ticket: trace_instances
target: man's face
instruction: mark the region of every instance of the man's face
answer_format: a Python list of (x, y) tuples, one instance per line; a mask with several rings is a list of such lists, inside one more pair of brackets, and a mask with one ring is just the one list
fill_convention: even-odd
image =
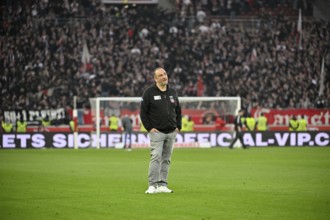
[(157, 84), (161, 86), (166, 86), (168, 83), (168, 77), (166, 71), (163, 69), (157, 69), (155, 73), (155, 77), (154, 77)]

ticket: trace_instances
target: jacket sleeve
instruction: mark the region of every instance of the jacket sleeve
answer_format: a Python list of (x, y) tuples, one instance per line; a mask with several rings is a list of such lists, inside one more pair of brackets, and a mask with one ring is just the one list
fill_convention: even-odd
[(140, 118), (143, 125), (148, 132), (152, 129), (151, 126), (150, 120), (148, 114), (149, 116), (149, 96), (147, 92), (145, 91), (143, 95), (141, 100), (140, 111)]

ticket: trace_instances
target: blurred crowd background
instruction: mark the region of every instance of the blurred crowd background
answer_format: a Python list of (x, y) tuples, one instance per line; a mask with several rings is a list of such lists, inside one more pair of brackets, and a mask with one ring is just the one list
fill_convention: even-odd
[[(100, 96), (141, 96), (143, 90), (153, 82), (153, 70), (159, 66), (164, 66), (169, 75), (170, 85), (176, 88), (180, 96), (242, 96), (243, 107), (286, 108), (329, 108), (330, 92), (330, 77), (326, 73), (323, 81), (324, 88), (320, 93), (322, 57), (325, 57), (325, 72), (329, 74), (330, 23), (322, 20), (315, 20), (312, 15), (312, 1), (286, 0), (271, 1), (243, 0), (214, 0), (208, 1), (176, 0), (176, 10), (168, 10), (152, 5), (118, 5), (104, 4), (99, 0), (49, 0), (27, 1), (10, 1), (1, 7), (0, 44), (0, 64), (1, 68), (0, 85), (1, 91), (0, 106), (1, 110), (67, 108), (73, 106), (73, 96), (78, 96), (78, 108), (83, 108), (89, 105), (89, 98)], [(299, 7), (302, 11), (302, 39), (300, 44), (297, 29)]]

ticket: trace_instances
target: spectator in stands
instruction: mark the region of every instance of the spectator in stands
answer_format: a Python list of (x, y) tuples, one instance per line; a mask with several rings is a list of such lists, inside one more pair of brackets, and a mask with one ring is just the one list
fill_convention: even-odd
[(308, 124), (306, 119), (304, 115), (302, 114), (300, 117), (299, 121), (298, 119), (298, 126), (297, 131), (307, 131), (307, 124)]
[(21, 120), (17, 120), (16, 125), (16, 132), (19, 133), (25, 133), (27, 130), (27, 123), (23, 118), (22, 116), (20, 119)]
[(189, 132), (194, 131), (194, 126), (195, 124), (191, 117), (189, 115), (187, 123), (187, 131)]
[(182, 132), (184, 132), (188, 131), (188, 120), (189, 116), (188, 115), (184, 115), (182, 118), (182, 124), (181, 122), (182, 126), (180, 131)]
[(318, 97), (316, 101), (316, 105), (315, 103), (316, 107), (317, 108), (325, 108), (326, 105), (327, 107), (327, 103), (326, 102), (328, 101), (325, 100), (323, 95), (322, 95), (318, 96)]
[(4, 119), (6, 120), (3, 120), (1, 124), (2, 128), (2, 131), (5, 133), (9, 133), (13, 132), (13, 126), (8, 119)]
[(109, 119), (109, 130), (112, 131), (118, 131), (119, 127), (119, 117), (114, 114), (112, 114)]
[(45, 117), (41, 119), (41, 123), (42, 127), (41, 126), (42, 131), (48, 131), (48, 127), (52, 124), (51, 123), (49, 115), (46, 115)]
[(255, 131), (256, 125), (256, 123), (254, 117), (251, 117), (253, 116), (249, 113), (248, 113), (246, 118), (245, 121), (245, 126), (248, 132), (249, 131)]
[(297, 131), (299, 124), (299, 123), (295, 115), (293, 115), (289, 121), (289, 131)]
[(71, 132), (75, 132), (75, 128), (76, 130), (75, 125), (76, 127), (74, 120), (71, 118), (69, 121), (69, 127)]
[(258, 118), (256, 124), (257, 130), (260, 131), (266, 131), (268, 127), (268, 120), (265, 116), (263, 112), (262, 112)]

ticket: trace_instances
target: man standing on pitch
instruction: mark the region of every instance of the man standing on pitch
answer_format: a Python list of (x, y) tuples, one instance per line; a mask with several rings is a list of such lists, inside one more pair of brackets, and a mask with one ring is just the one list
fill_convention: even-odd
[(168, 76), (166, 72), (163, 68), (157, 68), (154, 72), (154, 77), (155, 83), (144, 91), (141, 102), (140, 116), (143, 124), (149, 133), (150, 141), (151, 155), (148, 174), (149, 187), (145, 193), (149, 194), (158, 193), (171, 193), (174, 191), (167, 188), (167, 181), (173, 148), (176, 138), (177, 133), (181, 130), (181, 119), (182, 121), (181, 109), (176, 90), (168, 86)]
[(232, 149), (236, 141), (239, 140), (243, 146), (243, 148), (247, 148), (245, 144), (244, 143), (242, 133), (241, 134), (243, 125), (242, 118), (244, 114), (244, 110), (242, 109), (241, 109), (236, 116), (234, 122), (234, 130), (235, 128), (234, 138), (231, 143), (229, 147), (231, 149)]
[(122, 125), (124, 132), (124, 149), (128, 148), (128, 151), (131, 151), (132, 139), (133, 125), (133, 121), (130, 117), (126, 116), (125, 115), (122, 119)]

